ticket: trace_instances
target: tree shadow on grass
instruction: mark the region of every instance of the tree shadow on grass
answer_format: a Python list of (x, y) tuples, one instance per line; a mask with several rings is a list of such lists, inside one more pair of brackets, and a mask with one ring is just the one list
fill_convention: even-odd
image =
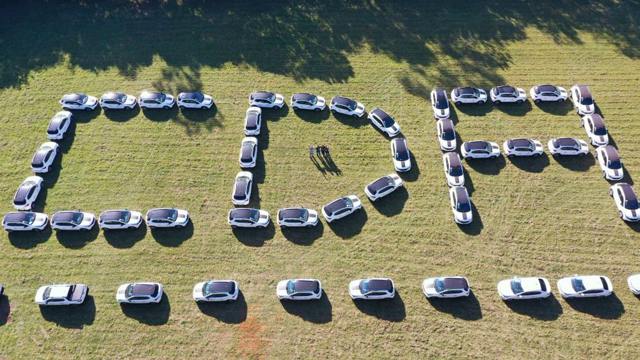
[(560, 165), (569, 170), (579, 172), (586, 172), (595, 164), (595, 160), (592, 154), (588, 152), (588, 154), (581, 156), (565, 156), (557, 155), (553, 157)]
[(92, 325), (95, 319), (96, 312), (96, 308), (93, 296), (87, 295), (84, 302), (78, 305), (60, 306), (40, 306), (40, 311), (43, 318), (47, 321), (52, 322), (64, 328), (81, 329), (88, 325)]
[(360, 311), (368, 315), (373, 316), (379, 319), (392, 322), (398, 322), (403, 321), (406, 317), (406, 312), (405, 305), (399, 292), (396, 291), (395, 297), (391, 299), (375, 300), (358, 300), (354, 299), (353, 302)]
[(183, 242), (189, 239), (193, 236), (194, 232), (194, 225), (191, 219), (186, 226), (177, 228), (151, 228), (150, 231), (153, 237), (157, 242), (163, 246), (170, 247), (176, 247), (180, 246)]
[(610, 296), (598, 298), (567, 299), (564, 300), (576, 311), (592, 315), (592, 316), (603, 319), (619, 319), (625, 311), (624, 306), (614, 292)]
[(122, 249), (129, 248), (133, 247), (137, 242), (141, 240), (146, 236), (147, 230), (147, 226), (143, 223), (136, 229), (113, 230), (105, 229), (103, 232), (105, 238), (108, 243), (113, 247)]
[(295, 244), (308, 246), (313, 244), (315, 240), (316, 240), (322, 237), (324, 230), (324, 224), (319, 220), (317, 225), (309, 228), (299, 228), (285, 227), (281, 228), (281, 232), (285, 238)]
[(259, 247), (264, 245), (265, 241), (269, 240), (273, 238), (275, 234), (275, 227), (272, 220), (266, 228), (233, 228), (232, 231), (237, 240), (247, 246), (255, 247)]
[(6, 294), (0, 295), (0, 327), (8, 323), (11, 316), (11, 306), (9, 297)]
[(332, 321), (332, 305), (325, 291), (323, 291), (321, 298), (317, 300), (302, 301), (280, 300), (283, 307), (288, 313), (299, 317), (308, 322), (319, 324), (324, 324)]
[(296, 115), (301, 119), (307, 122), (311, 123), (318, 124), (329, 118), (330, 112), (327, 106), (324, 110), (320, 111), (300, 110), (296, 109), (293, 110)]
[(238, 324), (244, 322), (247, 317), (247, 304), (242, 291), (239, 291), (237, 300), (224, 302), (197, 302), (197, 306), (202, 313), (206, 315), (214, 318), (221, 322), (229, 324)]
[(548, 297), (543, 299), (518, 300), (504, 301), (504, 303), (513, 311), (519, 314), (528, 316), (529, 317), (538, 320), (548, 321), (555, 320), (563, 313), (562, 307), (553, 294)]
[(573, 106), (570, 100), (559, 102), (540, 102), (535, 104), (537, 107), (546, 113), (562, 116), (567, 114), (573, 110)]
[(166, 293), (163, 293), (161, 301), (158, 303), (142, 304), (133, 304), (121, 303), (120, 306), (123, 313), (128, 317), (134, 319), (143, 324), (155, 326), (166, 324), (170, 316), (171, 308), (169, 299)]
[(399, 188), (390, 194), (371, 203), (375, 209), (383, 215), (387, 217), (392, 217), (401, 213), (404, 208), (405, 204), (409, 197), (409, 193), (404, 186)]
[(103, 109), (105, 116), (110, 120), (116, 122), (126, 122), (137, 116), (141, 112), (140, 107), (136, 105), (131, 109), (123, 109), (115, 110)]
[(508, 157), (509, 161), (515, 166), (521, 170), (534, 173), (539, 173), (543, 171), (550, 163), (548, 155), (544, 152), (541, 156), (521, 157), (515, 157), (517, 156)]
[(66, 248), (73, 249), (78, 249), (82, 248), (97, 238), (100, 230), (96, 223), (90, 230), (69, 231), (59, 230), (56, 231), (56, 237), (59, 243)]
[(52, 233), (51, 227), (47, 226), (41, 231), (12, 232), (8, 233), (9, 240), (12, 245), (17, 248), (24, 249), (30, 249), (34, 248), (39, 244), (46, 242), (50, 237)]
[(338, 236), (344, 239), (352, 238), (361, 232), (364, 226), (368, 219), (368, 216), (365, 209), (362, 208), (354, 213), (342, 219), (336, 220), (328, 224), (332, 231)]
[(427, 298), (428, 302), (438, 311), (449, 314), (455, 318), (472, 321), (482, 319), (482, 313), (480, 303), (472, 291), (467, 297), (452, 298), (448, 299), (442, 298)]

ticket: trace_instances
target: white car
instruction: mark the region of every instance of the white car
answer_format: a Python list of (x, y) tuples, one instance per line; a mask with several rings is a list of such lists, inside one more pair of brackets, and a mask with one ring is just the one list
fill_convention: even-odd
[(617, 207), (620, 218), (625, 221), (632, 222), (640, 221), (640, 206), (637, 195), (631, 185), (627, 183), (616, 183), (609, 188), (609, 195), (612, 196)]
[(513, 278), (500, 281), (497, 285), (498, 292), (502, 300), (520, 300), (546, 298), (551, 295), (551, 289), (548, 279), (541, 277), (525, 277), (521, 278), (515, 277)]
[(574, 156), (577, 155), (585, 155), (589, 153), (589, 149), (587, 143), (582, 140), (575, 138), (551, 138), (548, 143), (548, 148), (552, 155)]
[(60, 111), (53, 116), (50, 120), (47, 130), (47, 138), (50, 140), (59, 140), (63, 139), (65, 134), (69, 128), (71, 124), (73, 117), (71, 112), (67, 111)]
[(449, 101), (448, 100), (446, 90), (441, 88), (436, 88), (431, 91), (430, 96), (432, 109), (434, 113), (434, 117), (437, 119), (448, 119), (450, 115)]
[(319, 217), (317, 211), (310, 209), (303, 208), (297, 207), (292, 208), (287, 208), (279, 209), (277, 215), (277, 222), (280, 227), (312, 227), (318, 224)]
[(91, 230), (94, 226), (96, 222), (95, 215), (91, 213), (78, 211), (60, 211), (53, 214), (51, 218), (51, 228), (55, 230), (71, 231), (84, 230)]
[(214, 106), (214, 101), (212, 97), (199, 91), (195, 91), (191, 92), (182, 92), (178, 94), (177, 103), (180, 109), (210, 109)]
[(457, 146), (455, 128), (452, 120), (447, 118), (439, 119), (436, 124), (437, 135), (439, 142), (440, 147), (442, 151), (455, 151)]
[(400, 133), (400, 127), (393, 117), (380, 108), (374, 108), (368, 115), (367, 117), (372, 124), (374, 126), (386, 134), (390, 137), (394, 137)]
[(100, 105), (103, 109), (109, 109), (114, 110), (127, 109), (132, 110), (137, 104), (137, 100), (135, 96), (129, 95), (122, 92), (107, 92), (101, 96), (99, 101)]
[(521, 88), (517, 88), (509, 85), (505, 85), (503, 86), (498, 86), (491, 89), (490, 94), (491, 99), (494, 104), (507, 103), (516, 103), (520, 104), (525, 102), (527, 98), (525, 90)]
[(64, 110), (94, 110), (98, 105), (98, 100), (96, 97), (87, 95), (82, 93), (71, 93), (63, 95), (63, 96), (59, 102)]
[(129, 283), (120, 285), (117, 290), (116, 299), (118, 303), (137, 304), (159, 303), (162, 299), (163, 293), (163, 287), (160, 283), (150, 282), (139, 282), (137, 283)]
[(352, 299), (370, 300), (389, 299), (394, 298), (396, 293), (394, 284), (392, 280), (388, 278), (369, 278), (367, 279), (360, 279), (351, 281), (349, 285), (349, 294)]
[(596, 113), (583, 116), (581, 120), (581, 125), (585, 130), (593, 146), (597, 146), (608, 145), (609, 142), (608, 131), (601, 116)]
[(31, 210), (32, 205), (36, 200), (41, 190), (42, 186), (43, 178), (38, 176), (29, 176), (21, 183), (16, 192), (13, 199), (13, 204), (15, 209), (20, 210)]
[(337, 199), (325, 205), (322, 209), (322, 213), (328, 223), (345, 217), (362, 208), (362, 204), (359, 198), (355, 195), (349, 195), (344, 197)]
[(454, 217), (454, 221), (458, 224), (470, 224), (473, 220), (473, 216), (471, 202), (467, 189), (463, 186), (452, 186), (449, 190), (450, 199), (450, 203)]
[(628, 277), (627, 282), (629, 288), (634, 295), (640, 295), (640, 274), (635, 274)]
[(422, 283), (422, 290), (424, 295), (428, 298), (453, 298), (470, 296), (470, 288), (468, 280), (464, 277), (460, 276), (446, 276), (442, 277), (426, 278)]
[(479, 88), (469, 87), (457, 87), (452, 90), (451, 94), (451, 98), (454, 103), (458, 106), (465, 104), (482, 104), (486, 103), (487, 99), (487, 94), (485, 90)]
[(381, 198), (390, 194), (394, 191), (403, 186), (403, 182), (401, 178), (395, 173), (391, 173), (391, 174), (381, 177), (368, 184), (364, 189), (364, 191), (367, 196), (371, 201), (375, 201)]
[(503, 144), (503, 150), (505, 154), (509, 157), (521, 157), (540, 156), (544, 153), (544, 149), (542, 144), (539, 140), (524, 138), (517, 138), (506, 140)]
[(233, 301), (237, 300), (239, 293), (239, 287), (237, 282), (233, 280), (210, 280), (208, 281), (198, 283), (194, 286), (192, 294), (193, 298), (196, 302), (216, 302)]
[(564, 102), (568, 97), (568, 92), (564, 88), (552, 85), (544, 84), (546, 85), (539, 85), (535, 86), (530, 89), (530, 95), (535, 103), (546, 102)]
[(463, 158), (465, 159), (469, 158), (474, 159), (497, 158), (501, 155), (500, 148), (497, 143), (492, 142), (488, 141), (474, 141), (464, 142), (461, 147), (461, 153)]
[(236, 208), (230, 210), (227, 217), (228, 223), (232, 228), (255, 228), (259, 227), (266, 228), (270, 222), (269, 213), (263, 210), (248, 208)]
[(363, 104), (352, 99), (340, 96), (334, 96), (331, 100), (330, 106), (330, 110), (338, 113), (351, 116), (362, 117), (365, 113), (365, 107)]
[(102, 229), (120, 229), (139, 228), (143, 221), (143, 217), (141, 213), (136, 211), (132, 211), (124, 209), (118, 210), (111, 210), (103, 211), (99, 216), (99, 227)]
[(455, 186), (464, 186), (465, 183), (464, 170), (461, 160), (459, 156), (456, 152), (445, 152), (443, 155), (443, 165), (446, 178), (448, 186), (452, 187)]
[(310, 300), (316, 300), (321, 298), (323, 290), (320, 281), (316, 279), (289, 279), (278, 282), (276, 289), (276, 294), (279, 300), (293, 300), (297, 301)]
[(53, 285), (43, 286), (38, 288), (35, 297), (35, 303), (42, 306), (78, 305), (84, 303), (89, 288), (84, 284), (57, 284)]
[(173, 107), (176, 103), (175, 99), (172, 95), (166, 94), (162, 92), (156, 91), (144, 90), (140, 95), (138, 99), (138, 103), (141, 108), (146, 109), (169, 109)]
[(242, 141), (239, 156), (239, 161), (240, 167), (244, 169), (249, 168), (255, 168), (256, 164), (258, 152), (258, 142), (257, 138), (253, 137), (245, 137)]
[(253, 179), (253, 173), (246, 171), (241, 171), (236, 175), (233, 188), (233, 191), (231, 195), (233, 205), (248, 205), (250, 201), (252, 189)]
[(262, 108), (277, 109), (281, 109), (284, 105), (284, 97), (280, 94), (275, 93), (266, 91), (257, 91), (250, 94), (249, 99), (250, 106), (254, 106)]
[(570, 90), (570, 94), (572, 102), (576, 110), (579, 115), (584, 115), (593, 114), (595, 111), (595, 103), (592, 96), (588, 86), (584, 85), (573, 85)]
[(621, 180), (624, 176), (624, 172), (622, 162), (620, 158), (619, 154), (615, 147), (611, 145), (607, 145), (603, 146), (599, 146), (595, 152), (595, 156), (602, 171), (603, 177), (608, 180), (615, 181)]
[(411, 164), (410, 151), (408, 147), (406, 139), (403, 137), (397, 137), (390, 140), (390, 145), (391, 153), (395, 170), (399, 172), (407, 172), (411, 170)]
[(587, 275), (588, 276), (578, 275), (574, 275), (574, 276), (562, 278), (557, 283), (558, 290), (563, 298), (577, 298), (600, 297), (610, 296), (613, 292), (613, 287), (609, 278), (605, 276)]
[(58, 152), (59, 145), (54, 142), (46, 142), (41, 144), (35, 153), (32, 159), (31, 164), (32, 171), (35, 173), (47, 173), (50, 167), (54, 162)]
[(248, 108), (245, 115), (244, 130), (244, 134), (248, 136), (254, 136), (259, 135), (261, 130), (262, 116), (262, 112), (261, 108), (254, 106)]
[(155, 208), (147, 211), (146, 216), (146, 224), (151, 228), (182, 228), (187, 226), (190, 220), (189, 212), (186, 210), (174, 208)]
[(291, 96), (291, 105), (294, 110), (304, 110), (323, 111), (326, 107), (326, 101), (324, 97), (323, 97), (308, 93), (296, 93)]
[(22, 211), (18, 212), (8, 212), (3, 218), (3, 227), (7, 232), (24, 231), (42, 230), (48, 225), (48, 216), (43, 213)]

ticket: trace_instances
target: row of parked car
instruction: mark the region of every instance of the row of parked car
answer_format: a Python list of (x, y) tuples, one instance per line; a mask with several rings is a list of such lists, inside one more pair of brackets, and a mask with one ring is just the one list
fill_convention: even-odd
[[(613, 286), (609, 277), (597, 275), (575, 275), (559, 279), (556, 287), (563, 298), (584, 298), (605, 297), (613, 294)], [(552, 292), (548, 279), (541, 277), (515, 277), (498, 282), (497, 291), (502, 300), (507, 301), (541, 299), (551, 296)], [(88, 293), (88, 286), (84, 284), (53, 284), (38, 288), (34, 300), (38, 305), (45, 306), (78, 305), (83, 303)], [(467, 278), (460, 276), (427, 277), (421, 284), (423, 294), (428, 298), (456, 298), (470, 296), (471, 288)], [(396, 288), (392, 279), (386, 278), (366, 278), (351, 281), (348, 286), (349, 296), (355, 300), (375, 300), (390, 299), (396, 297)], [(231, 280), (210, 280), (196, 283), (192, 291), (192, 299), (197, 302), (220, 302), (237, 300), (240, 291), (238, 282)], [(159, 303), (162, 299), (164, 291), (162, 284), (155, 282), (136, 282), (119, 285), (116, 294), (116, 302), (121, 303), (138, 304)], [(320, 299), (323, 294), (321, 281), (317, 279), (287, 279), (278, 282), (276, 286), (276, 295), (278, 299), (299, 301)], [(634, 274), (627, 279), (628, 286), (633, 294), (640, 295), (640, 274)], [(0, 285), (0, 294), (3, 289)]]

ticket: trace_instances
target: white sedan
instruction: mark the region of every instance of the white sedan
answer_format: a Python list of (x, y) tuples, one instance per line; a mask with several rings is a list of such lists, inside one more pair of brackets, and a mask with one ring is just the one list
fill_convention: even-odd
[(93, 228), (96, 222), (95, 215), (91, 213), (78, 211), (58, 211), (51, 216), (51, 228), (55, 230), (69, 231), (90, 230)]
[(88, 287), (83, 284), (57, 284), (53, 285), (43, 286), (38, 288), (35, 297), (36, 304), (43, 306), (77, 305), (83, 303), (88, 292)]
[(172, 95), (166, 94), (162, 92), (145, 90), (140, 95), (138, 99), (138, 103), (141, 108), (146, 109), (169, 109), (173, 107), (176, 103), (175, 99)]
[(563, 298), (577, 298), (600, 297), (610, 296), (613, 292), (613, 286), (609, 278), (605, 276), (587, 275), (588, 276), (578, 275), (574, 275), (574, 276), (562, 278), (557, 283), (558, 290)]
[(503, 86), (498, 86), (491, 89), (490, 94), (491, 99), (494, 104), (509, 103), (516, 103), (520, 104), (525, 102), (527, 98), (525, 90), (521, 88), (517, 88), (509, 85), (505, 85)]
[(561, 87), (556, 86), (552, 85), (538, 85), (530, 88), (530, 95), (535, 103), (546, 102), (564, 102), (568, 98), (568, 94), (567, 90)]
[(394, 298), (396, 293), (394, 283), (390, 278), (369, 278), (367, 279), (360, 279), (351, 281), (349, 285), (349, 294), (352, 299), (365, 300), (372, 300), (389, 299)]
[(371, 201), (375, 201), (383, 197), (388, 195), (397, 189), (403, 186), (403, 181), (397, 174), (393, 173), (375, 180), (367, 185), (364, 189), (364, 191), (367, 196)]
[(450, 115), (450, 105), (447, 97), (447, 93), (445, 89), (441, 88), (436, 88), (431, 91), (430, 96), (432, 109), (434, 113), (434, 117), (437, 119), (448, 119)]
[(445, 175), (447, 180), (447, 184), (451, 187), (456, 186), (464, 186), (465, 183), (464, 170), (461, 160), (459, 156), (456, 152), (445, 152), (443, 155), (443, 164)]
[(400, 133), (400, 127), (393, 117), (383, 110), (379, 108), (375, 108), (368, 114), (368, 118), (372, 124), (374, 126), (386, 134), (390, 137), (394, 137)]
[(450, 199), (450, 203), (454, 217), (454, 221), (458, 224), (470, 224), (473, 220), (473, 215), (471, 203), (471, 199), (465, 186), (452, 186), (449, 190)]
[(601, 169), (604, 178), (608, 180), (614, 181), (621, 180), (624, 176), (624, 172), (622, 162), (618, 152), (614, 146), (610, 145), (601, 146), (596, 149), (595, 156)]
[(589, 153), (589, 149), (587, 143), (582, 140), (575, 138), (568, 138), (553, 138), (548, 141), (548, 148), (552, 155), (574, 156), (577, 155), (585, 155)]
[(308, 93), (294, 93), (291, 97), (291, 105), (294, 110), (302, 110), (323, 111), (326, 107), (326, 101), (324, 97), (323, 97)]
[(107, 92), (101, 96), (99, 101), (102, 108), (105, 109), (117, 110), (122, 109), (128, 109), (130, 110), (136, 107), (137, 101), (135, 96), (130, 95), (120, 92)]
[(446, 276), (444, 277), (434, 277), (425, 279), (422, 283), (422, 290), (424, 295), (428, 298), (453, 298), (470, 296), (470, 288), (468, 280), (464, 277), (460, 276)]
[(627, 282), (629, 288), (634, 295), (640, 295), (640, 274), (635, 274), (628, 277)]
[(47, 138), (50, 140), (61, 140), (69, 128), (73, 117), (71, 112), (67, 111), (60, 111), (53, 116), (50, 120), (47, 130)]
[(546, 298), (551, 295), (551, 289), (548, 279), (541, 277), (525, 277), (521, 278), (515, 277), (513, 278), (500, 281), (497, 285), (497, 289), (500, 296), (503, 300), (522, 300), (531, 299)]
[(29, 176), (21, 183), (16, 192), (13, 199), (13, 204), (15, 209), (20, 210), (31, 210), (33, 204), (36, 200), (41, 190), (42, 186), (43, 178), (38, 176)]
[(316, 300), (321, 298), (322, 294), (322, 286), (320, 281), (316, 279), (289, 279), (278, 282), (276, 289), (276, 294), (279, 300), (293, 300), (297, 301), (310, 300)]
[(233, 205), (248, 205), (250, 202), (253, 183), (253, 174), (248, 171), (240, 171), (236, 175), (232, 192), (231, 197)]
[(212, 97), (199, 91), (194, 91), (192, 92), (182, 92), (178, 94), (178, 98), (177, 103), (180, 109), (209, 109), (213, 107), (214, 101)]
[(338, 113), (351, 116), (362, 117), (365, 113), (365, 106), (361, 103), (352, 99), (341, 96), (334, 96), (331, 100), (330, 106), (330, 110)]
[(451, 119), (446, 118), (444, 119), (439, 119), (436, 124), (437, 134), (441, 150), (444, 151), (455, 151), (456, 147), (457, 147), (456, 136), (454, 125)]
[(452, 90), (451, 94), (451, 98), (454, 103), (458, 106), (465, 104), (482, 104), (486, 103), (487, 99), (487, 95), (485, 90), (479, 88), (469, 87), (457, 87)]
[(147, 211), (146, 216), (146, 223), (151, 228), (175, 228), (186, 227), (190, 220), (189, 212), (186, 210), (174, 208), (155, 208)]
[(120, 229), (139, 228), (143, 222), (143, 217), (140, 212), (123, 209), (121, 210), (111, 210), (103, 211), (99, 216), (99, 221), (98, 221), (100, 229)]
[(257, 91), (250, 94), (249, 99), (250, 106), (254, 106), (262, 108), (277, 109), (275, 110), (282, 108), (284, 105), (284, 97), (280, 94), (275, 93), (266, 91)]
[(571, 87), (570, 92), (570, 96), (576, 110), (579, 115), (583, 115), (592, 114), (595, 112), (595, 102), (591, 93), (587, 85), (580, 85), (576, 84)]
[(3, 227), (7, 232), (22, 231), (42, 230), (48, 225), (48, 216), (43, 213), (22, 211), (18, 212), (8, 212), (3, 218)]
[(613, 197), (615, 203), (618, 210), (619, 217), (625, 221), (634, 222), (640, 221), (640, 204), (636, 193), (631, 185), (627, 183), (616, 183), (609, 188), (609, 195)]
[(87, 95), (82, 93), (70, 93), (63, 96), (59, 102), (64, 110), (94, 110), (98, 105), (98, 100), (96, 97)]
[(236, 208), (230, 210), (227, 217), (228, 223), (232, 228), (265, 228), (269, 225), (270, 221), (270, 217), (268, 212), (264, 210), (249, 208)]
[(463, 158), (479, 159), (492, 158), (496, 158), (500, 156), (500, 148), (497, 143), (492, 142), (488, 141), (480, 141), (474, 141), (464, 142), (461, 147), (461, 153)]
[(411, 157), (406, 138), (402, 137), (395, 137), (390, 142), (390, 146), (392, 158), (395, 170), (399, 172), (407, 172), (411, 170)]
[(325, 205), (322, 209), (322, 213), (328, 223), (345, 217), (349, 215), (362, 208), (362, 204), (359, 198), (355, 195), (350, 195), (337, 199)]
[(244, 127), (244, 134), (248, 136), (254, 136), (259, 135), (261, 130), (262, 116), (262, 109), (256, 106), (252, 106), (247, 109), (245, 116)]
[(35, 173), (47, 173), (50, 167), (54, 162), (58, 152), (59, 145), (55, 142), (45, 142), (37, 149), (32, 159), (31, 164), (32, 171)]
[(194, 286), (192, 294), (193, 298), (196, 302), (215, 302), (232, 301), (237, 300), (239, 293), (239, 287), (237, 282), (233, 280), (210, 280), (208, 281), (198, 283)]
[(163, 287), (160, 283), (150, 282), (140, 282), (136, 283), (129, 283), (121, 285), (118, 287), (116, 295), (116, 299), (118, 303), (138, 304), (159, 303), (162, 299), (163, 293)]
[(298, 207), (293, 208), (287, 208), (279, 209), (277, 215), (277, 222), (280, 227), (312, 227), (318, 225), (319, 217), (317, 211), (309, 209)]
[(503, 144), (503, 150), (505, 154), (509, 157), (520, 157), (539, 156), (544, 153), (544, 149), (542, 143), (539, 141), (534, 139), (520, 138), (506, 140)]
[(239, 161), (240, 167), (244, 169), (249, 168), (253, 168), (256, 166), (258, 151), (258, 141), (256, 137), (246, 137), (242, 140), (241, 145), (239, 156)]

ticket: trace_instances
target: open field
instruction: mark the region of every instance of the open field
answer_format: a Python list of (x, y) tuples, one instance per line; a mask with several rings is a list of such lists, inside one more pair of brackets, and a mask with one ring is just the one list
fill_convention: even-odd
[[(209, 112), (81, 113), (73, 136), (63, 142), (63, 154), (53, 173), (46, 176), (47, 190), (37, 208), (47, 213), (76, 208), (92, 212), (121, 207), (144, 211), (156, 206), (175, 206), (190, 210), (194, 226), (178, 233), (142, 231), (104, 238), (103, 232), (78, 235), (46, 233), (26, 236), (0, 234), (0, 280), (7, 288), (0, 302), (0, 358), (135, 358), (302, 358), (313, 352), (315, 358), (632, 358), (640, 355), (640, 301), (627, 290), (625, 277), (638, 271), (640, 229), (621, 222), (593, 157), (557, 160), (547, 156), (532, 161), (491, 160), (466, 164), (468, 186), (477, 211), (475, 223), (466, 229), (453, 224), (428, 95), (433, 86), (512, 84), (526, 89), (544, 82), (567, 87), (577, 82), (589, 84), (626, 167), (628, 183), (640, 174), (638, 105), (640, 101), (640, 6), (637, 1), (588, 3), (566, 1), (537, 5), (475, 2), (460, 8), (438, 2), (421, 4), (324, 1), (320, 5), (202, 2), (149, 4), (143, 1), (113, 5), (68, 1), (63, 5), (2, 2), (0, 10), (0, 213), (10, 212), (13, 191), (28, 174), (32, 152), (46, 139), (45, 130), (63, 92), (81, 91), (97, 96), (110, 89), (137, 95), (145, 87), (176, 93), (184, 89), (201, 89), (214, 97), (218, 109)], [(322, 224), (317, 230), (284, 233), (272, 226), (265, 231), (231, 231), (226, 223), (248, 95), (261, 88), (289, 95), (306, 90), (329, 98), (337, 94), (355, 97), (370, 109), (379, 105), (397, 118), (415, 157), (414, 171), (406, 177), (406, 189), (374, 206), (365, 199), (363, 188), (369, 181), (393, 171), (387, 140), (366, 122), (324, 114), (298, 115), (290, 109), (265, 113), (252, 204), (275, 214), (279, 207), (301, 205), (316, 208), (339, 196), (355, 193), (363, 199), (365, 211), (334, 225)], [(568, 102), (549, 106), (526, 105), (455, 108), (454, 117), (460, 141), (482, 139), (501, 142), (510, 137), (528, 136), (545, 142), (554, 135), (587, 138)], [(541, 275), (553, 282), (556, 299), (509, 306), (499, 300), (494, 284), (513, 275)], [(576, 273), (609, 275), (617, 294), (603, 301), (569, 302), (560, 299), (554, 286), (558, 278)], [(41, 310), (32, 302), (37, 286), (57, 282), (88, 283), (91, 297), (81, 308)], [(470, 300), (429, 303), (419, 289), (423, 277), (456, 273), (469, 277), (474, 295)], [(347, 293), (348, 281), (365, 276), (393, 277), (400, 295), (393, 302), (354, 305)], [(123, 309), (114, 302), (117, 285), (135, 279), (163, 282), (168, 297), (159, 305)], [(234, 278), (241, 284), (241, 300), (233, 304), (198, 307), (191, 299), (192, 285), (208, 278)], [(318, 304), (282, 304), (275, 298), (276, 281), (293, 277), (318, 277), (327, 293)], [(341, 175), (321, 174), (308, 159), (308, 145), (314, 143), (328, 144)]]

